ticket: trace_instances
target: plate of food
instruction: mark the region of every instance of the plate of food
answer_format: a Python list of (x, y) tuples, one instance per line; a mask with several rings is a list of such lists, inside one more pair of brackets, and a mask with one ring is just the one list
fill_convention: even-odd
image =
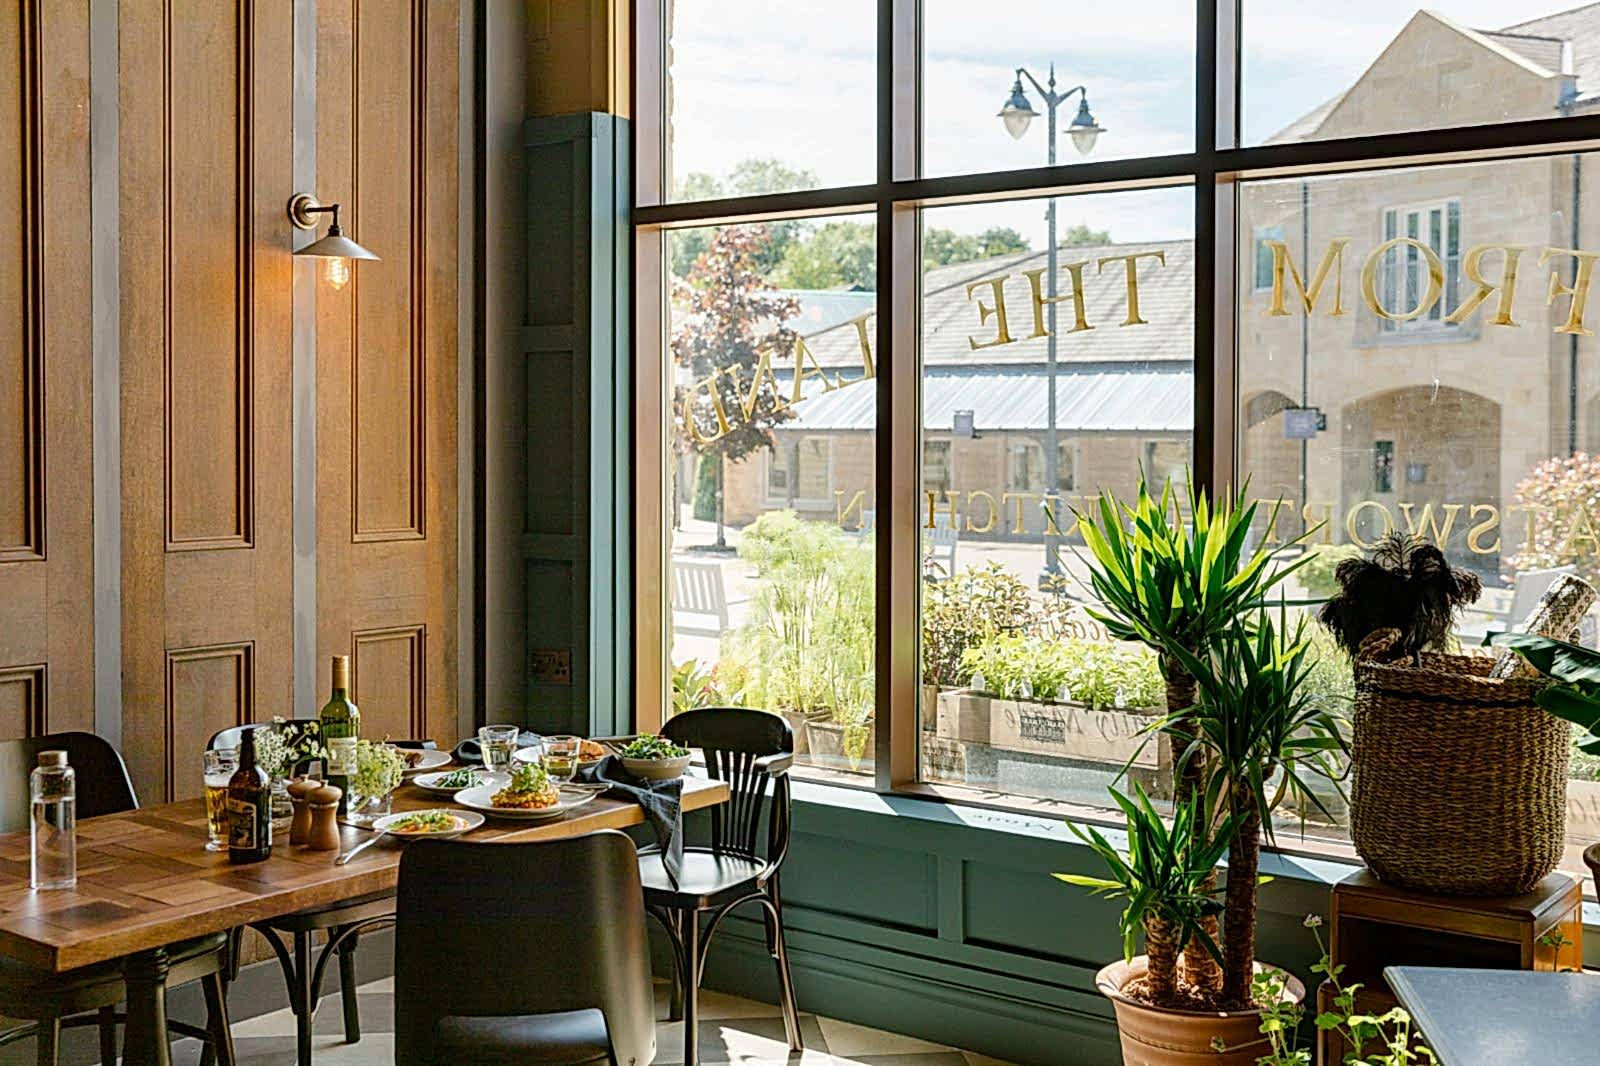
[(633, 738), (620, 752), (624, 768), (633, 776), (653, 780), (667, 780), (681, 776), (692, 762), (691, 750), (679, 746), (662, 736), (645, 733)]
[(485, 816), (477, 812), (440, 809), (431, 809), (393, 814), (376, 819), (371, 826), (377, 832), (399, 839), (450, 839), (483, 825)]
[(400, 748), (394, 745), (389, 745), (398, 751), (405, 763), (404, 775), (408, 777), (421, 773), (440, 769), (453, 761), (450, 752), (433, 749)]
[(529, 820), (545, 820), (563, 817), (567, 812), (592, 802), (600, 793), (594, 790), (562, 789), (555, 784), (539, 765), (531, 763), (520, 763), (512, 771), (508, 781), (502, 783), (489, 783), (466, 789), (454, 795), (455, 802), (471, 810), (503, 818)]
[[(604, 745), (596, 741), (584, 739), (580, 745), (579, 768), (594, 766), (612, 752)], [(518, 762), (527, 763), (539, 763), (542, 759), (542, 748), (539, 744), (517, 749), (513, 754), (513, 759)]]
[(479, 767), (458, 767), (450, 770), (419, 773), (412, 778), (413, 783), (424, 790), (435, 794), (451, 796), (462, 790), (488, 784), (503, 785), (508, 779), (508, 775), (501, 773), (490, 773)]

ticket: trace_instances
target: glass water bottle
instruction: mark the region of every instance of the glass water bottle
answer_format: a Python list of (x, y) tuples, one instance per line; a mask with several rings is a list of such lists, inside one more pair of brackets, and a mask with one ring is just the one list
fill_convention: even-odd
[(75, 887), (77, 879), (75, 810), (75, 771), (67, 764), (67, 753), (58, 749), (39, 752), (37, 767), (30, 774), (31, 798), (31, 884), (34, 890), (69, 889)]

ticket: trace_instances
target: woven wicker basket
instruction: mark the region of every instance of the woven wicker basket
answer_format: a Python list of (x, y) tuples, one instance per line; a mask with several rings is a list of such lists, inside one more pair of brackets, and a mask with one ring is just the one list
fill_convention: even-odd
[(1355, 667), (1356, 694), (1352, 764), (1351, 832), (1355, 849), (1379, 879), (1411, 890), (1464, 895), (1499, 895), (1525, 892), (1556, 867), (1562, 852), (1570, 726), (1534, 705), (1533, 698), (1547, 682), (1542, 679), (1490, 679), (1493, 658), (1424, 654), (1420, 670), (1408, 660), (1388, 662), (1398, 631), (1388, 630), (1369, 636)]

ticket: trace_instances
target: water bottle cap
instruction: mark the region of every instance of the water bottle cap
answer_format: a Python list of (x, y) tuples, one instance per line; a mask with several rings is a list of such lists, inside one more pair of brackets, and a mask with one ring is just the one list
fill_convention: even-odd
[(43, 767), (66, 767), (68, 763), (67, 753), (62, 750), (45, 750), (38, 753), (38, 766)]

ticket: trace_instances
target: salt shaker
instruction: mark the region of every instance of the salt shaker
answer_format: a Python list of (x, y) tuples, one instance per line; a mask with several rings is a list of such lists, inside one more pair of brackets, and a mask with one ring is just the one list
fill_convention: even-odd
[(310, 824), (305, 846), (311, 850), (338, 851), (341, 846), (337, 812), (342, 792), (337, 786), (322, 785), (306, 794), (310, 811)]
[(289, 832), (289, 844), (302, 847), (308, 842), (312, 825), (312, 812), (308, 795), (322, 786), (322, 782), (316, 778), (300, 777), (290, 783), (287, 787), (293, 811)]

